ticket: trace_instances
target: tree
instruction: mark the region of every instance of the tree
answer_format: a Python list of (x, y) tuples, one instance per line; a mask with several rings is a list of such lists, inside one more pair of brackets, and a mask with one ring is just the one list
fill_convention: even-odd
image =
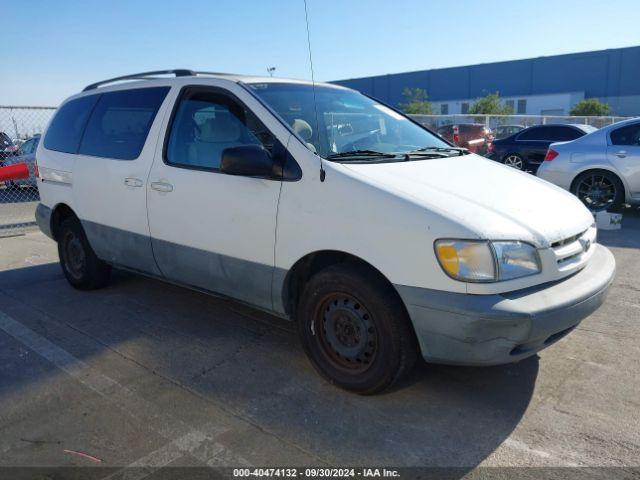
[(594, 97), (590, 99), (584, 99), (578, 102), (570, 111), (570, 116), (607, 116), (610, 112), (610, 106), (606, 103), (602, 102)]
[(490, 94), (478, 99), (469, 107), (469, 114), (492, 115), (509, 115), (513, 114), (513, 107), (503, 104), (502, 105), (498, 92)]
[(426, 99), (428, 98), (425, 90), (418, 88), (405, 88), (402, 93), (406, 100), (406, 103), (400, 104), (400, 108), (407, 114), (432, 114), (432, 104)]

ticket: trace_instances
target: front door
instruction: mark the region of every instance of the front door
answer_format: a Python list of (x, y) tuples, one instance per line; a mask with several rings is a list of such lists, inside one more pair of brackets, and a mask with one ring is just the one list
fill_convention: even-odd
[(169, 279), (234, 298), (268, 309), (272, 309), (271, 290), (274, 260), (276, 217), (281, 184), (279, 180), (230, 175), (219, 172), (222, 152), (227, 148), (250, 144), (261, 145), (271, 152), (277, 137), (265, 125), (270, 120), (262, 121), (245, 105), (258, 102), (238, 87), (235, 94), (221, 88), (202, 86), (185, 86), (179, 94), (173, 113), (167, 122), (164, 144), (158, 147), (150, 175), (147, 192), (148, 216), (154, 256), (163, 275)]

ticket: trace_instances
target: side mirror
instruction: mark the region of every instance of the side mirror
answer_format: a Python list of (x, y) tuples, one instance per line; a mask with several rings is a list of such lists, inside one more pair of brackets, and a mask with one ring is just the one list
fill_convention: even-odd
[(220, 171), (227, 174), (254, 177), (273, 177), (273, 167), (274, 163), (269, 153), (263, 146), (257, 145), (241, 145), (243, 146), (230, 147), (223, 150), (220, 167)]

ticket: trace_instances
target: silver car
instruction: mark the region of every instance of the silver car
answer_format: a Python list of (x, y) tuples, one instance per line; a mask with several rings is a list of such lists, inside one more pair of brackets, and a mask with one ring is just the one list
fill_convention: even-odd
[(37, 188), (37, 181), (35, 173), (36, 160), (35, 159), (35, 153), (40, 139), (40, 135), (35, 135), (24, 142), (20, 147), (18, 156), (9, 157), (3, 161), (6, 166), (20, 163), (24, 163), (28, 166), (29, 172), (29, 177), (27, 178), (8, 181), (6, 183), (7, 187), (11, 188), (15, 188), (22, 186)]
[(640, 117), (607, 126), (573, 141), (554, 143), (550, 145), (544, 161), (537, 172), (537, 176), (574, 193), (589, 208), (594, 211), (604, 210), (625, 203), (636, 204), (640, 203)]

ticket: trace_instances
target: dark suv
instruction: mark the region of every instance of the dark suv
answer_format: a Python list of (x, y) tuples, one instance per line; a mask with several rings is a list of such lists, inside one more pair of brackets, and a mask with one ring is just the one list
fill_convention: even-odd
[(550, 144), (556, 142), (571, 141), (597, 130), (594, 126), (578, 124), (550, 124), (546, 125), (539, 125), (530, 127), (503, 139), (496, 139), (490, 144), (488, 157), (494, 160), (517, 169), (536, 171), (538, 167), (543, 161)]

